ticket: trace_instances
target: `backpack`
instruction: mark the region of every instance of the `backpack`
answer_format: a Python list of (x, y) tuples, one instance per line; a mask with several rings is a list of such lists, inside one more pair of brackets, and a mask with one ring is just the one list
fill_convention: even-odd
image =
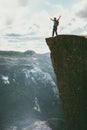
[(59, 24), (59, 20), (55, 21), (57, 22), (57, 27)]

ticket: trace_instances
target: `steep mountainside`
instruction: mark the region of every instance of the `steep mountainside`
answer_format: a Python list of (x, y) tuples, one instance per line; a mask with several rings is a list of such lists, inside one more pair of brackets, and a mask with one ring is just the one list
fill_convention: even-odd
[(60, 130), (58, 129), (64, 130), (63, 127), (64, 122), (62, 109), (62, 105), (59, 98), (59, 95), (56, 83), (56, 79), (52, 65), (50, 60), (50, 56), (48, 52), (48, 54), (38, 54), (30, 50), (25, 52), (5, 51), (0, 51), (0, 130), (47, 130), (45, 129), (50, 130)]
[(60, 92), (60, 96), (63, 102), (64, 110), (67, 123), (67, 130), (87, 130), (87, 91), (87, 40), (86, 38), (82, 36), (68, 35), (59, 35), (59, 36), (48, 38), (46, 38), (47, 45), (48, 45), (51, 52), (51, 58), (55, 73), (57, 78), (59, 91)]

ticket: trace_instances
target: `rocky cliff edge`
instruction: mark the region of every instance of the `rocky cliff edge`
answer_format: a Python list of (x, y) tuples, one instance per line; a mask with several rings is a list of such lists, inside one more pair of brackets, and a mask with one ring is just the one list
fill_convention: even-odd
[(57, 79), (58, 83), (58, 87), (63, 104), (67, 125), (67, 130), (87, 130), (87, 40), (85, 36), (67, 35), (59, 35), (55, 37), (46, 38), (46, 41), (51, 53), (51, 57), (52, 63)]

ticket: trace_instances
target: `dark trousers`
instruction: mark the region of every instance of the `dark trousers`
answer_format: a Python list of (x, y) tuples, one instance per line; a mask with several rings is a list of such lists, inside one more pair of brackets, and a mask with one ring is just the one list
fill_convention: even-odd
[(53, 26), (52, 36), (54, 36), (54, 32), (57, 36), (57, 26)]

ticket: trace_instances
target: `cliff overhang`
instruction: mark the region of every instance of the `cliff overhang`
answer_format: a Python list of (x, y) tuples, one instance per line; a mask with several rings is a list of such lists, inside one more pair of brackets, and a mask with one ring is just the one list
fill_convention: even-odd
[(59, 35), (55, 37), (46, 38), (46, 41), (51, 53), (51, 57), (52, 63), (57, 79), (58, 83), (58, 87), (60, 94), (61, 100), (62, 98), (64, 110), (67, 123), (67, 130), (86, 130), (87, 128), (87, 122), (86, 124), (87, 118), (87, 100), (86, 102), (87, 96), (87, 40), (85, 36), (67, 35)]

